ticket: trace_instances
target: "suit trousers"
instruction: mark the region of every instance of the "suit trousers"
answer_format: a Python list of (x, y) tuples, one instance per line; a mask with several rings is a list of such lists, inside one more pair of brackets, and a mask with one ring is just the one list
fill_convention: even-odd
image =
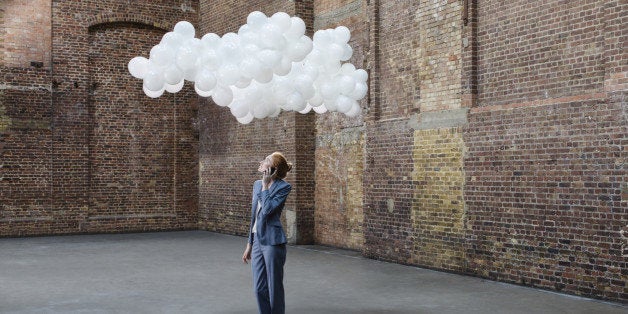
[(286, 259), (286, 244), (276, 245), (261, 245), (256, 238), (253, 242), (251, 257), (254, 290), (256, 294), (259, 312), (261, 314), (285, 314), (285, 302), (283, 282), (283, 269)]

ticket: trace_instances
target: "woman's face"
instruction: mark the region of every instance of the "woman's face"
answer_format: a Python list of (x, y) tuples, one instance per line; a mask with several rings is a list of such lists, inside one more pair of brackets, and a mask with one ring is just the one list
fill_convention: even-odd
[(271, 154), (264, 159), (265, 160), (260, 161), (258, 169), (259, 172), (263, 172), (270, 168), (272, 166), (271, 159)]

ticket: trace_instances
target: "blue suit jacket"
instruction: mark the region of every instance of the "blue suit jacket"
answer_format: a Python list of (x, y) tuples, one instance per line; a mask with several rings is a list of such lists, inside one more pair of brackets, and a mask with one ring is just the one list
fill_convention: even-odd
[[(286, 236), (282, 227), (280, 219), (282, 211), (291, 188), (290, 184), (281, 179), (276, 179), (271, 186), (269, 190), (262, 191), (262, 181), (258, 180), (253, 184), (252, 207), (252, 212), (250, 225), (248, 242), (252, 244), (254, 235), (256, 241), (263, 245), (274, 245), (283, 244), (287, 242)], [(253, 235), (253, 224), (257, 218), (256, 233), (257, 234)], [(258, 214), (256, 215), (259, 200), (261, 204), (261, 208)]]

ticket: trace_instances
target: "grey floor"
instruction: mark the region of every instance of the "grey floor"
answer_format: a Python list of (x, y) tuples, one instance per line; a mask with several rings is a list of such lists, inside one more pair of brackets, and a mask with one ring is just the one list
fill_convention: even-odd
[[(0, 313), (256, 313), (256, 305), (253, 297), (250, 267), (239, 260), (247, 239), (201, 231), (179, 232), (0, 239)], [(289, 246), (285, 280), (287, 313), (628, 313), (627, 306), (457, 275), (365, 259), (353, 252), (316, 246)]]

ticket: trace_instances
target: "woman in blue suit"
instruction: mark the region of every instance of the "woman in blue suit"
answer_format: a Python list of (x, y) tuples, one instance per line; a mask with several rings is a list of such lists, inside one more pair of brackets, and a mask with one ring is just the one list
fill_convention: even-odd
[(244, 263), (251, 259), (254, 289), (257, 299), (259, 313), (266, 314), (285, 313), (285, 303), (283, 283), (283, 269), (286, 258), (286, 236), (281, 224), (280, 218), (287, 197), (291, 190), (291, 185), (283, 180), (292, 168), (292, 164), (287, 162), (282, 153), (275, 152), (261, 161), (258, 170), (264, 174), (262, 180), (257, 180), (253, 186), (251, 217), (248, 242), (242, 258)]

